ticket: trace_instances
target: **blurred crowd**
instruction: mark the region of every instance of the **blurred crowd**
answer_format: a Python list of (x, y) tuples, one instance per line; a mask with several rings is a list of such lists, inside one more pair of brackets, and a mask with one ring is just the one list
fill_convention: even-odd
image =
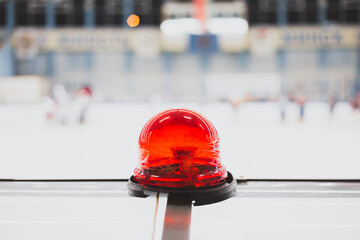
[[(281, 118), (281, 122), (286, 120), (287, 105), (290, 103), (294, 103), (297, 105), (299, 113), (299, 122), (303, 122), (305, 114), (305, 110), (308, 100), (307, 95), (303, 94), (292, 91), (284, 94), (280, 94), (273, 98), (260, 97), (250, 94), (240, 97), (230, 98), (232, 97), (226, 98), (221, 98), (220, 101), (223, 102), (229, 102), (235, 111), (239, 108), (245, 103), (252, 102), (277, 102), (279, 106)], [(358, 91), (355, 97), (349, 99), (349, 104), (350, 104), (354, 114), (360, 114), (360, 91)], [(327, 104), (328, 104), (330, 118), (334, 113), (335, 108), (339, 101), (339, 100), (333, 92), (329, 96)]]
[(86, 115), (89, 105), (90, 100), (92, 96), (92, 91), (90, 87), (86, 85), (83, 86), (79, 89), (72, 93), (69, 93), (63, 85), (57, 85), (53, 87), (51, 94), (43, 99), (43, 104), (47, 122), (53, 122), (61, 125), (78, 124), (83, 124), (86, 119)]
[[(85, 85), (75, 91), (71, 92), (66, 90), (65, 86), (58, 84), (53, 87), (51, 93), (43, 99), (43, 106), (46, 118), (49, 123), (54, 123), (62, 125), (80, 125), (85, 123), (87, 113), (93, 94), (92, 90), (89, 85)], [(220, 98), (219, 101), (231, 104), (231, 105), (236, 112), (243, 104), (251, 102), (275, 102), (278, 104), (280, 112), (280, 118), (282, 122), (285, 122), (289, 104), (296, 104), (298, 110), (299, 122), (303, 122), (305, 116), (308, 100), (307, 95), (291, 91), (286, 93), (277, 95), (276, 97), (261, 97), (250, 94), (238, 97), (234, 97)], [(355, 115), (360, 115), (360, 91), (358, 91), (355, 97), (349, 99), (349, 103)], [(327, 102), (330, 118), (334, 113), (336, 106), (339, 102), (339, 100), (334, 93), (330, 94)], [(150, 104), (158, 104), (162, 100), (157, 98), (155, 99), (148, 99)]]

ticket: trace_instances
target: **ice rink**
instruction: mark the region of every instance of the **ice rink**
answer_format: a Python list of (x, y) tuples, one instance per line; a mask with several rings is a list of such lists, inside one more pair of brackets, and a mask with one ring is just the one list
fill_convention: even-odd
[(313, 102), (306, 105), (304, 122), (300, 123), (297, 104), (288, 104), (286, 110), (286, 120), (281, 122), (279, 105), (275, 103), (247, 103), (235, 109), (228, 103), (208, 103), (204, 104), (180, 103), (161, 104), (157, 102), (147, 103), (94, 103), (90, 106), (86, 123), (81, 126), (72, 124), (65, 126), (46, 122), (42, 104), (29, 105), (7, 104), (0, 105), (0, 165), (0, 179), (128, 179), (138, 162), (137, 141), (142, 127), (153, 115), (165, 109), (183, 107), (197, 111), (213, 122), (219, 133), (222, 161), (236, 178), (265, 179), (358, 179), (360, 175), (358, 170), (360, 165), (359, 139), (360, 133), (360, 117), (358, 113), (354, 113), (348, 103), (337, 103), (333, 116), (329, 115), (328, 104)]
[(0, 0), (0, 240), (218, 240), (227, 239), (262, 240), (360, 240), (360, 0), (68, 0)]

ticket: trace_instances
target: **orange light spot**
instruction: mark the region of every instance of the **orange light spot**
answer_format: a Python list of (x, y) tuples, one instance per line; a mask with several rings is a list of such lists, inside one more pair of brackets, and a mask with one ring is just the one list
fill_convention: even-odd
[(127, 24), (131, 27), (135, 27), (139, 25), (140, 21), (139, 17), (136, 15), (133, 14), (129, 16), (127, 20)]

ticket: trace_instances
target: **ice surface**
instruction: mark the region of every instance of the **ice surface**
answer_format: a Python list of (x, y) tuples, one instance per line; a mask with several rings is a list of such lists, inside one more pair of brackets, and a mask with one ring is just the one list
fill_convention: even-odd
[(299, 123), (297, 106), (293, 104), (287, 105), (287, 119), (283, 124), (280, 120), (280, 111), (277, 103), (252, 103), (244, 104), (234, 111), (230, 104), (222, 103), (179, 103), (175, 104), (145, 103), (109, 104), (95, 103), (90, 106), (87, 123), (82, 126), (61, 126), (46, 123), (41, 105), (0, 105), (0, 178), (48, 179), (129, 178), (138, 162), (138, 136), (145, 122), (158, 112), (170, 108), (182, 107), (198, 111), (213, 122), (219, 133), (222, 161), (235, 177), (260, 178), (360, 178), (358, 136), (360, 136), (360, 114), (354, 114), (347, 103), (339, 103), (336, 107), (334, 116), (329, 116), (326, 103), (309, 103), (306, 109), (304, 123)]

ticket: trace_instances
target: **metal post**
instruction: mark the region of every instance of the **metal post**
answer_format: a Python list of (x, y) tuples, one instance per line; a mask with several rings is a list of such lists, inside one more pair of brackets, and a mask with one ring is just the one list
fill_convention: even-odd
[(123, 27), (128, 27), (127, 23), (127, 19), (133, 12), (134, 11), (133, 2), (132, 0), (123, 0), (123, 10), (122, 15), (123, 13), (123, 19), (122, 23)]
[[(126, 50), (125, 55), (125, 69), (127, 81), (127, 87), (129, 92), (131, 91), (132, 87), (132, 69), (133, 53), (128, 50)], [(123, 0), (123, 9), (122, 16), (123, 14), (122, 24), (123, 28), (126, 28), (130, 27), (127, 25), (127, 19), (133, 12), (133, 1), (131, 0)]]
[(54, 75), (55, 70), (54, 67), (54, 53), (52, 51), (48, 51), (46, 54), (46, 73), (49, 78), (52, 78)]
[(358, 49), (357, 50), (357, 69), (356, 73), (357, 73), (355, 85), (355, 95), (359, 90), (360, 92), (360, 48)]
[(191, 216), (192, 202), (187, 195), (179, 194), (178, 195), (174, 194), (169, 194), (168, 199), (165, 215), (163, 234), (162, 239), (165, 240), (189, 240), (190, 236)]
[[(46, 28), (49, 29), (54, 29), (56, 24), (55, 19), (55, 4), (54, 0), (48, 0), (46, 3)], [(46, 73), (49, 78), (53, 78), (54, 76), (55, 69), (54, 64), (54, 53), (53, 51), (50, 51), (46, 52)]]
[(246, 71), (248, 68), (249, 67), (250, 55), (248, 51), (243, 51), (241, 52), (240, 52), (238, 56), (239, 58), (239, 69), (243, 71)]
[[(281, 76), (281, 88), (280, 90), (283, 95), (286, 91), (285, 87), (286, 83), (285, 85), (286, 60), (286, 55), (287, 55), (285, 50), (279, 50), (277, 53), (277, 58), (278, 66)], [(277, 23), (279, 27), (283, 27), (287, 25), (287, 0), (278, 0), (277, 9)]]
[(6, 30), (8, 37), (11, 34), (14, 29), (15, 25), (15, 1), (13, 0), (9, 0), (7, 3), (6, 9), (7, 13), (6, 18)]
[(278, 0), (277, 9), (277, 22), (278, 26), (283, 26), (287, 24), (287, 0)]
[(5, 42), (1, 49), (0, 50), (0, 76), (10, 76), (14, 75), (14, 68), (13, 55), (11, 47), (9, 42)]
[[(355, 81), (355, 95), (359, 90), (360, 92), (360, 48), (358, 48), (357, 51), (357, 69), (356, 73), (357, 73)], [(358, 1), (358, 17), (359, 15), (358, 19), (359, 25), (360, 23), (360, 1)]]
[(165, 94), (172, 95), (171, 90), (172, 92), (172, 82), (170, 77), (171, 71), (172, 73), (173, 60), (174, 54), (169, 52), (165, 52), (161, 55), (163, 62), (163, 73), (164, 71), (163, 78), (163, 86), (164, 86), (163, 90)]
[(85, 28), (93, 28), (95, 24), (93, 23), (95, 22), (94, 20), (95, 16), (94, 11), (94, 0), (86, 0), (84, 3), (84, 22)]
[(201, 94), (202, 98), (201, 101), (204, 102), (208, 96), (207, 97), (206, 89), (207, 75), (210, 65), (210, 61), (211, 53), (200, 53), (201, 61), (201, 67), (202, 71), (201, 76)]
[[(238, 66), (240, 71), (246, 71), (249, 67), (250, 58), (250, 54), (249, 51), (241, 51), (238, 55), (238, 61), (239, 65)], [(250, 0), (245, 0), (246, 5), (249, 9)], [(248, 21), (250, 20), (248, 19), (247, 19)]]
[(285, 71), (286, 73), (287, 59), (287, 55), (285, 50), (279, 50), (277, 54), (277, 56), (278, 68), (281, 74), (281, 83), (280, 90), (281, 94), (285, 94), (287, 90), (286, 82)]
[(46, 28), (53, 29), (55, 26), (55, 5), (54, 0), (48, 0), (46, 3)]
[[(95, 14), (94, 13), (94, 0), (86, 0), (84, 3), (84, 27), (88, 29), (93, 29), (95, 24), (94, 23)], [(86, 63), (87, 82), (90, 83), (92, 82), (93, 68), (93, 53), (90, 51), (89, 51), (85, 53)]]
[[(318, 60), (319, 76), (319, 80), (318, 78), (319, 83), (318, 85), (321, 90), (323, 90), (325, 85), (324, 84), (326, 80), (325, 72), (326, 70), (326, 66), (327, 50), (321, 48), (317, 51), (318, 53)], [(318, 25), (322, 25), (326, 24), (326, 16), (327, 0), (319, 0), (317, 1), (317, 5)], [(321, 91), (321, 94), (324, 94), (324, 91)]]
[[(6, 13), (7, 11), (6, 18), (6, 38), (9, 39), (15, 27), (15, 2), (14, 0), (10, 0), (7, 2), (6, 9)], [(15, 75), (16, 70), (15, 69), (15, 62), (14, 53), (9, 43), (10, 42), (6, 43), (4, 44), (8, 45), (8, 48), (5, 55), (6, 56), (8, 63), (9, 70), (8, 74), (13, 75)], [(3, 46), (3, 51), (5, 51), (5, 46)]]
[(327, 0), (317, 0), (317, 16), (318, 20), (317, 18), (319, 24), (324, 24), (326, 20), (326, 12), (327, 4)]

